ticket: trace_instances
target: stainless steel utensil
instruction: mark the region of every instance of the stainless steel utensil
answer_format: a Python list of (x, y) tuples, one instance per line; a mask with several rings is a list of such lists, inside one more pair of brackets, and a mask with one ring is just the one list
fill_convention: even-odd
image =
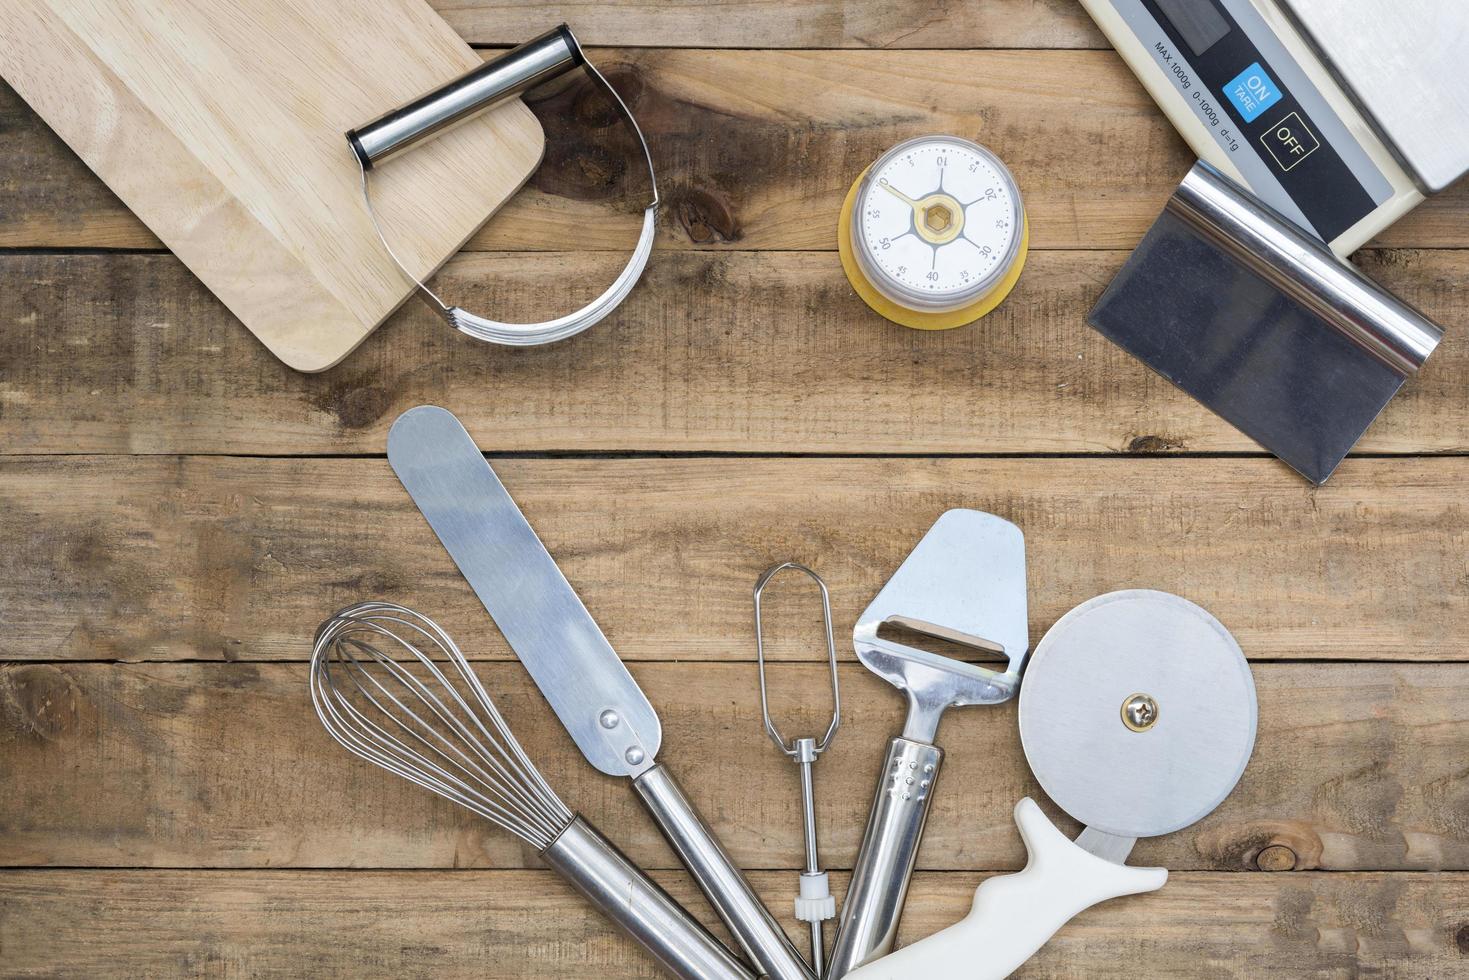
[(654, 761), (662, 739), (657, 714), (459, 421), (442, 407), (421, 406), (402, 413), (388, 436), (388, 459), (396, 474), (588, 761), (605, 774), (627, 777), (668, 840), (754, 965), (777, 980), (811, 980), (812, 972), (730, 859), (667, 769)]
[[(765, 730), (770, 739), (783, 754), (798, 764), (801, 782), (803, 830), (806, 866), (801, 875), (799, 893), (794, 902), (794, 917), (809, 924), (811, 935), (811, 966), (819, 977), (824, 969), (823, 922), (835, 917), (835, 901), (829, 890), (829, 877), (820, 864), (814, 803), (813, 764), (829, 745), (840, 725), (841, 715), (838, 672), (828, 589), (820, 576), (810, 568), (795, 562), (784, 562), (767, 569), (758, 579), (753, 590), (754, 622), (761, 705)], [(781, 734), (770, 713), (767, 687), (762, 615), (764, 589), (776, 575), (787, 570), (799, 571), (813, 580), (820, 590), (833, 705), (830, 722), (820, 737), (804, 737), (788, 740)]]
[[(988, 513), (958, 509), (943, 513), (864, 612), (853, 630), (856, 652), (864, 666), (908, 695), (909, 711), (902, 735), (891, 740), (881, 768), (873, 805), (844, 904), (827, 977), (834, 980), (888, 952), (892, 946), (944, 754), (933, 742), (942, 713), (950, 706), (1001, 703), (1014, 695), (1029, 645), (1023, 534), (1016, 525)], [(899, 627), (1006, 658), (1003, 672), (941, 656), (879, 635), (883, 627)]]
[(1325, 481), (1403, 384), (1421, 368), (1442, 337), (1442, 328), (1332, 254), (1328, 248), (1201, 161), (1186, 176), (1151, 229), (1087, 317), (1091, 325), (1317, 484)]
[(590, 824), (567, 808), (528, 758), (456, 643), (432, 620), (404, 607), (385, 602), (365, 602), (346, 608), (325, 622), (316, 633), (310, 671), (310, 688), (316, 712), (331, 736), (355, 755), (461, 805), (530, 843), (543, 859), (669, 971), (678, 977), (747, 980), (752, 975), (719, 943)]
[(1154, 890), (1166, 883), (1166, 868), (1132, 868), (1123, 864), (1137, 838), (1171, 833), (1197, 822), (1219, 805), (1239, 781), (1253, 749), (1258, 708), (1250, 668), (1233, 637), (1211, 614), (1185, 599), (1162, 592), (1130, 589), (1093, 598), (1064, 615), (1040, 641), (1027, 669), (1019, 700), (1020, 731), (1026, 757), (1043, 789), (1059, 807), (1086, 825), (1074, 842), (1066, 839), (1030, 798), (1021, 800), (1014, 813), (1031, 858), (1021, 873), (988, 879), (978, 887), (971, 913), (961, 922), (853, 973), (850, 980), (910, 980), (915, 977), (963, 976), (975, 980), (998, 980), (1015, 970), (1075, 914), (1106, 899)]
[[(547, 344), (580, 333), (610, 314), (630, 292), (645, 268), (654, 244), (659, 199), (652, 159), (645, 137), (628, 107), (595, 66), (587, 58), (570, 28), (565, 23), (488, 61), (469, 72), (345, 134), (350, 149), (361, 171), (364, 205), (379, 238), (390, 257), (416, 285), (421, 296), (455, 329), (486, 342), (515, 346)], [(483, 112), (579, 66), (603, 91), (636, 138), (649, 174), (651, 199), (645, 208), (639, 240), (623, 271), (606, 291), (574, 313), (540, 323), (511, 323), (496, 321), (447, 304), (401, 262), (388, 241), (372, 207), (370, 174), (379, 166)]]

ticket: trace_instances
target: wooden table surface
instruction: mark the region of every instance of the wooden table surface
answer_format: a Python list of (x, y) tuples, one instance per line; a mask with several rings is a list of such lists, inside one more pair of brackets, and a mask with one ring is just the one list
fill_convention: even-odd
[[(1195, 827), (1138, 845), (1132, 862), (1171, 868), (1166, 889), (1084, 912), (1023, 969), (1026, 976), (1449, 976), (1469, 973), (1469, 352), (1469, 188), (1429, 201), (1357, 257), (1367, 270), (1450, 328), (1442, 346), (1323, 489), (1312, 487), (1084, 325), (1084, 315), (1189, 165), (1187, 148), (1071, 0), (543, 3), (538, 0), (439, 0), (458, 31), (490, 50), (568, 18), (647, 127), (667, 206), (647, 276), (615, 317), (572, 341), (534, 350), (492, 349), (455, 334), (413, 302), (334, 371), (305, 377), (278, 364), (7, 88), (0, 91), (0, 808), (0, 974), (651, 977), (651, 966), (506, 833), (346, 755), (326, 738), (308, 704), (304, 667), (312, 628), (336, 607), (370, 596), (405, 602), (437, 618), (471, 651), (517, 732), (558, 789), (707, 921), (709, 913), (625, 785), (585, 766), (386, 466), (384, 434), (400, 410), (433, 401), (460, 414), (664, 718), (664, 755), (784, 922), (800, 865), (796, 774), (760, 733), (748, 592), (759, 570), (786, 557), (811, 562), (830, 582), (838, 638), (936, 516), (950, 506), (984, 508), (1019, 523), (1027, 535), (1032, 639), (1077, 602), (1114, 588), (1155, 587), (1198, 600), (1234, 631), (1254, 665), (1261, 719), (1255, 757), (1233, 796)], [(1011, 164), (1027, 197), (1034, 251), (1015, 295), (982, 323), (945, 333), (917, 333), (876, 319), (846, 285), (833, 247), (837, 205), (860, 169), (897, 140), (935, 131), (976, 137)], [(468, 307), (522, 320), (564, 311), (611, 280), (635, 236), (640, 195), (624, 134), (586, 85), (536, 99), (550, 142), (537, 178), (440, 275), (443, 291)], [(910, 941), (958, 918), (981, 879), (1025, 862), (1009, 812), (1035, 785), (1023, 763), (1013, 705), (952, 711), (940, 735), (950, 754), (901, 934)], [(903, 699), (861, 669), (841, 643), (845, 724), (816, 773), (824, 853), (830, 868), (850, 868), (884, 739), (900, 727)], [(811, 596), (792, 589), (774, 597), (779, 707), (813, 726), (825, 707)]]

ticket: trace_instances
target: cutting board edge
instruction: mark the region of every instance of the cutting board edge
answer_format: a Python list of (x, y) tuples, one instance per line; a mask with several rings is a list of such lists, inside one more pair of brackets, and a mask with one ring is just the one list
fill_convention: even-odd
[[(342, 362), (417, 291), (413, 282), (401, 272), (401, 289), (387, 289), (382, 299), (390, 301), (373, 322), (354, 312), (295, 252), (291, 243), (277, 238), (255, 217), (248, 203), (233, 195), (158, 115), (115, 78), (82, 37), (47, 13), (45, 3), (31, 7), (33, 34), (52, 37), (72, 61), (84, 60), (80, 83), (64, 93), (46, 89), (34, 64), (28, 66), (21, 32), (0, 42), (0, 75), (133, 213), (272, 354), (290, 369), (317, 374)], [(533, 162), (521, 171), (513, 187), (493, 189), (483, 196), (498, 197), (477, 222), (466, 225), (452, 246), (437, 251), (438, 261), (422, 275), (426, 280), (444, 266), (534, 174), (546, 152), (544, 127), (518, 98), (512, 126), (505, 126), (522, 147), (534, 140)], [(78, 87), (107, 93), (106, 105), (125, 107), (112, 113), (135, 125), (117, 126), (117, 118), (90, 120), (66, 105)], [(243, 234), (257, 239), (239, 248), (221, 249), (194, 225), (200, 216), (237, 243)], [(182, 188), (169, 207), (159, 207), (156, 174), (163, 169), (179, 176), (169, 184)], [(277, 294), (279, 301), (260, 303), (262, 289)], [(465, 43), (465, 50), (477, 62), (482, 56)], [(134, 162), (141, 157), (151, 162), (145, 169)], [(373, 249), (386, 259), (373, 235)], [(175, 205), (177, 196), (186, 199), (185, 207)], [(511, 107), (508, 103), (496, 109), (494, 116)]]

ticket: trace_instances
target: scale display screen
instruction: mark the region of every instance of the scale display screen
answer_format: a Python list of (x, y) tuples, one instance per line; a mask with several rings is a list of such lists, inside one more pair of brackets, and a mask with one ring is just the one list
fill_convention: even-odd
[(1196, 0), (1156, 0), (1157, 7), (1171, 23), (1178, 35), (1192, 51), (1194, 56), (1200, 56), (1230, 33), (1231, 25), (1211, 4), (1201, 3)]

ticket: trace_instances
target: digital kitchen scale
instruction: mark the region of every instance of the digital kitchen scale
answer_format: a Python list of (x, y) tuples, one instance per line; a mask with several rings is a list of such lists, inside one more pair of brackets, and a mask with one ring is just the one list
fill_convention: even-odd
[(1287, 218), (1330, 245), (1338, 256), (1348, 255), (1430, 195), (1441, 191), (1469, 170), (1469, 4), (1461, 0), (1417, 0), (1409, 5), (1389, 0), (1081, 0), (1086, 9), (1198, 155)]

